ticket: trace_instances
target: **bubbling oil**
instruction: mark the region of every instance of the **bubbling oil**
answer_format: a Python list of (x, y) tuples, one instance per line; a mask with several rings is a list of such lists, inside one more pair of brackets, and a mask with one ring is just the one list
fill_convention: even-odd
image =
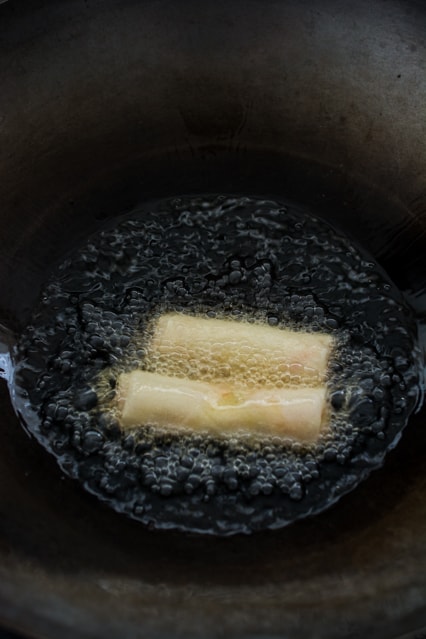
[[(421, 365), (414, 318), (398, 290), (370, 256), (326, 222), (293, 205), (242, 197), (207, 196), (179, 198), (144, 207), (94, 236), (62, 263), (45, 287), (30, 324), (21, 337), (16, 350), (12, 397), (28, 428), (47, 449), (55, 455), (64, 471), (119, 511), (153, 526), (225, 534), (279, 527), (328, 507), (382, 464), (387, 451), (395, 446), (421, 395)], [(120, 373), (153, 366), (170, 373), (167, 360), (153, 363), (148, 346), (154, 323), (162, 314), (170, 312), (253, 323), (332, 336), (334, 345), (327, 372), (329, 426), (316, 442), (309, 445), (275, 435), (250, 433), (244, 428), (220, 437), (206, 429), (195, 432), (144, 424), (124, 431), (117, 415), (117, 381)], [(259, 369), (248, 362), (242, 376), (259, 384)], [(205, 379), (209, 379), (208, 356), (201, 368)], [(201, 370), (184, 370), (184, 375), (196, 378)], [(274, 383), (279, 385), (283, 380), (278, 371)]]

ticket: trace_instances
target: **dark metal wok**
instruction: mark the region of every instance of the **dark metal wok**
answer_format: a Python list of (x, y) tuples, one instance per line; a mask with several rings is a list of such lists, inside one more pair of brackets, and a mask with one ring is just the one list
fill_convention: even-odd
[[(291, 198), (308, 205), (349, 232), (373, 253), (422, 314), (426, 281), (426, 10), (423, 2), (395, 0), (323, 1), (293, 0), (159, 1), (113, 0), (10, 1), (0, 5), (0, 322), (9, 329), (20, 332), (46, 275), (59, 258), (107, 219), (148, 198), (191, 192), (233, 192)], [(400, 444), (378, 472), (329, 511), (278, 532), (223, 539), (151, 531), (112, 512), (61, 474), (56, 464), (19, 426), (2, 382), (0, 444), (0, 622), (29, 636), (54, 638), (155, 637), (334, 638), (420, 636), (426, 625), (426, 436), (424, 411), (411, 420)]]

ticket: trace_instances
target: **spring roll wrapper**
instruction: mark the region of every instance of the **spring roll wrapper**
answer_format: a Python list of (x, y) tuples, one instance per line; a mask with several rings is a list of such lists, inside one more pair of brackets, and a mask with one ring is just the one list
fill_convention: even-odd
[(126, 428), (148, 424), (173, 428), (185, 428), (193, 430), (209, 430), (220, 434), (242, 429), (248, 432), (274, 434), (308, 442), (316, 440), (325, 423), (326, 403), (326, 386), (311, 388), (295, 388), (242, 390), (227, 383), (213, 384), (180, 378), (168, 377), (141, 370), (121, 374), (118, 381), (120, 419), (122, 427)]
[(166, 313), (158, 318), (147, 352), (148, 369), (163, 374), (192, 377), (198, 380), (216, 381), (228, 376), (237, 381), (243, 379), (245, 383), (256, 385), (263, 382), (274, 384), (281, 380), (287, 383), (301, 383), (307, 385), (317, 385), (325, 380), (329, 359), (334, 339), (328, 334), (286, 330), (261, 324), (252, 324), (240, 321), (197, 317), (176, 313)]

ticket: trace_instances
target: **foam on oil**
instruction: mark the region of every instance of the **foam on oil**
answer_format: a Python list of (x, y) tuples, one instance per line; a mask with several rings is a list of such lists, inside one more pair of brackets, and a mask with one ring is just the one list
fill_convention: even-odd
[[(18, 342), (13, 390), (15, 402), (31, 431), (56, 457), (64, 470), (118, 510), (154, 526), (226, 534), (280, 526), (326, 508), (382, 463), (386, 452), (396, 444), (421, 395), (421, 369), (415, 322), (403, 298), (377, 264), (350, 240), (324, 222), (290, 205), (255, 199), (211, 196), (161, 202), (149, 209), (142, 207), (115, 227), (102, 231), (69, 257), (47, 283), (31, 323)], [(329, 429), (315, 444), (307, 446), (284, 438), (240, 432), (219, 438), (208, 432), (178, 432), (148, 424), (123, 432), (115, 414), (117, 377), (122, 372), (158, 366), (161, 372), (170, 372), (166, 362), (150, 362), (147, 347), (155, 318), (167, 311), (261, 323), (280, 328), (332, 334), (336, 344), (328, 368)], [(248, 365), (243, 374), (259, 383), (258, 367)], [(201, 370), (184, 370), (182, 374), (197, 377)], [(207, 359), (202, 374), (209, 378)]]

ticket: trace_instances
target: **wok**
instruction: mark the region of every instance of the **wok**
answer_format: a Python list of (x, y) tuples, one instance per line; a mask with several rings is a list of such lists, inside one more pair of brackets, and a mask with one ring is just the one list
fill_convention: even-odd
[[(0, 4), (0, 314), (4, 344), (25, 325), (45, 277), (61, 257), (108, 220), (151, 198), (198, 192), (241, 193), (289, 198), (308, 206), (350, 234), (373, 254), (403, 291), (420, 318), (425, 311), (426, 257), (426, 7), (423, 2), (395, 0), (244, 0), (208, 1), (134, 0), (11, 0)], [(221, 539), (150, 530), (111, 511), (62, 474), (54, 460), (25, 433), (11, 407), (5, 382), (1, 385), (0, 448), (0, 619), (4, 626), (32, 637), (241, 637), (253, 639), (290, 638), (421, 637), (426, 630), (426, 520), (425, 411), (420, 411), (410, 422), (398, 447), (389, 455), (383, 468), (327, 512), (279, 531)]]

